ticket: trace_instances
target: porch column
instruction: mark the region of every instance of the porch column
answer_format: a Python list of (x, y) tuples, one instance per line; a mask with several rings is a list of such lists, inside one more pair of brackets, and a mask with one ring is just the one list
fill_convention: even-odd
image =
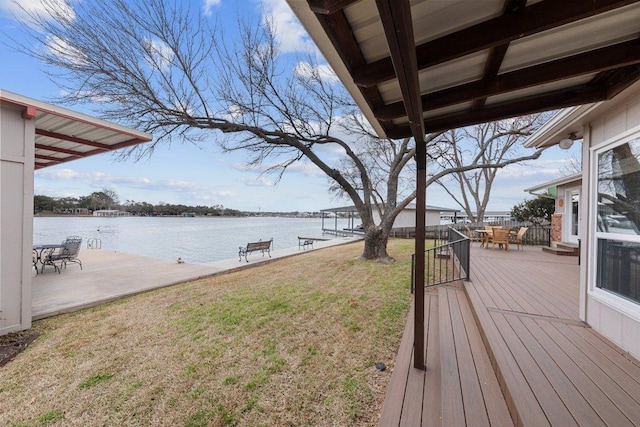
[(424, 339), (425, 335), (424, 314), (424, 295), (425, 273), (425, 220), (426, 198), (426, 144), (423, 138), (416, 138), (416, 163), (417, 167), (416, 176), (416, 221), (415, 244), (415, 264), (414, 317), (414, 368), (419, 369), (425, 369), (424, 352)]

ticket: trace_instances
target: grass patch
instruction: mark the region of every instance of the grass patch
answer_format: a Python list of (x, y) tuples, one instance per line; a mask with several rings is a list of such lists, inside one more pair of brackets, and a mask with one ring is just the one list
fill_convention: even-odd
[(87, 389), (95, 386), (99, 384), (107, 381), (113, 377), (113, 374), (104, 373), (106, 374), (101, 374), (93, 375), (89, 377), (80, 383), (80, 388)]
[[(409, 287), (411, 240), (390, 240), (389, 251), (398, 261), (389, 265), (358, 260), (363, 243), (352, 244), (311, 252), (248, 269), (154, 291), (88, 310), (37, 322), (42, 337), (11, 363), (0, 369), (0, 425), (35, 425), (48, 413), (54, 424), (61, 421), (84, 426), (110, 425), (251, 426), (295, 425), (300, 426), (333, 425), (365, 426), (376, 425), (391, 369), (379, 373), (373, 365), (380, 360), (392, 368), (411, 299)], [(111, 380), (116, 372), (119, 380)]]

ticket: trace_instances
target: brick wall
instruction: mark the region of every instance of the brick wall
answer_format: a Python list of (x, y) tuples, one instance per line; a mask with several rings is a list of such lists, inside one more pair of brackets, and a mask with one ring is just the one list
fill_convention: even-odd
[(557, 242), (562, 242), (562, 214), (558, 213), (553, 213), (551, 219), (551, 240)]

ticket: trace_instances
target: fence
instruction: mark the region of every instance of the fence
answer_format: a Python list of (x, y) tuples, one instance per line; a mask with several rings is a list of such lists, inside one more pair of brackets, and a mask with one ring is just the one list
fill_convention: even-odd
[[(505, 221), (498, 223), (464, 224), (456, 224), (429, 226), (425, 227), (425, 235), (427, 239), (436, 241), (435, 245), (443, 244), (447, 239), (448, 233), (448, 229), (452, 228), (466, 235), (468, 226), (471, 230), (484, 228), (487, 225), (499, 225), (517, 230), (522, 226), (529, 228), (523, 238), (523, 244), (531, 246), (550, 246), (551, 238), (551, 230), (549, 224), (537, 225), (512, 221)], [(391, 237), (411, 238), (415, 238), (415, 228), (405, 228), (392, 229)]]

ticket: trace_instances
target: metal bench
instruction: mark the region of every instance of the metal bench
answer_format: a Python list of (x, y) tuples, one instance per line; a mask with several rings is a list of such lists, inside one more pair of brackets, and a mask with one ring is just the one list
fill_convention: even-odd
[(272, 249), (273, 238), (267, 241), (250, 242), (245, 247), (239, 247), (239, 261), (241, 261), (243, 256), (245, 257), (245, 261), (248, 262), (247, 255), (253, 252), (261, 252), (263, 257), (266, 252), (270, 258), (271, 257), (270, 253), (271, 247)]

